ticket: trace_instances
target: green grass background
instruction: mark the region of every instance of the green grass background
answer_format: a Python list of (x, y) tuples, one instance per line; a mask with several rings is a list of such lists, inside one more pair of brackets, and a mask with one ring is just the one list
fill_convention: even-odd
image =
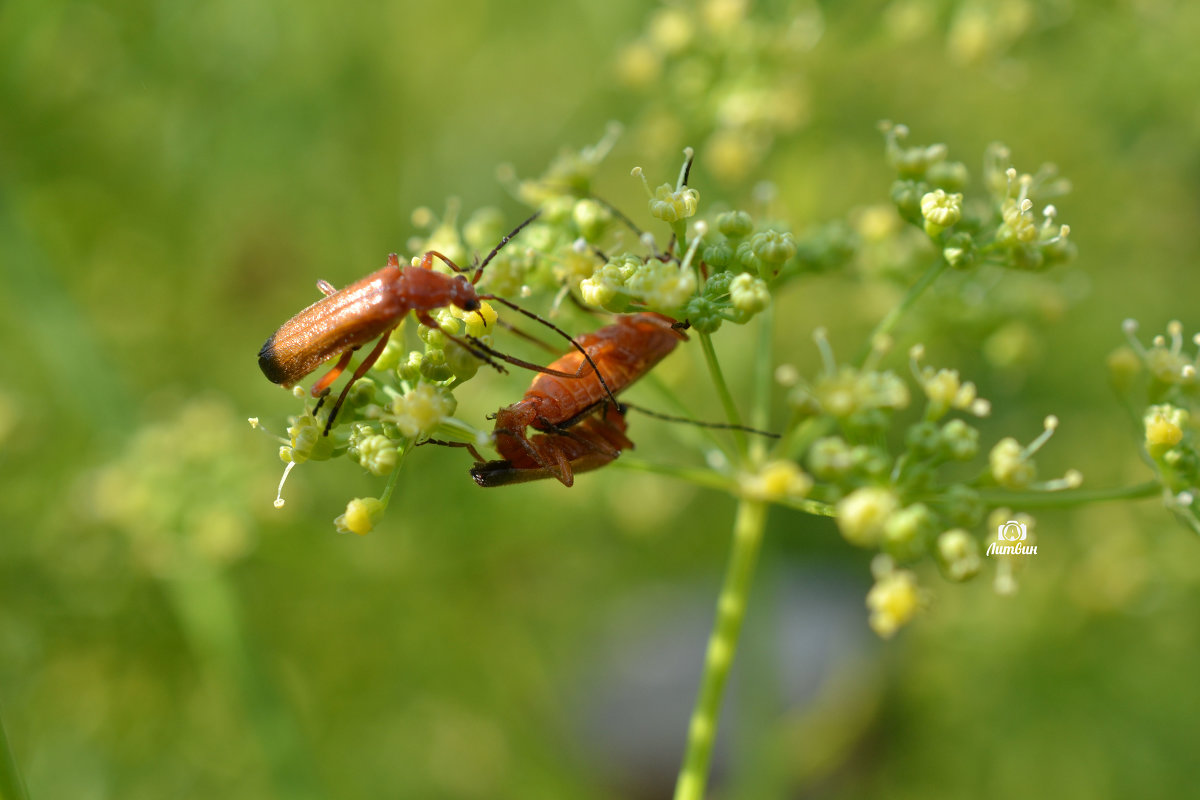
[[(251, 415), (278, 429), (295, 402), (262, 378), (253, 358), (266, 335), (314, 297), (318, 277), (340, 285), (376, 268), (414, 234), (409, 212), (459, 196), (466, 210), (497, 203), (514, 223), (523, 213), (493, 177), (501, 161), (536, 175), (559, 149), (594, 142), (612, 118), (630, 127), (598, 177), (601, 193), (648, 223), (629, 166), (642, 163), (660, 183), (678, 167), (678, 146), (701, 143), (686, 118), (671, 148), (639, 150), (638, 121), (648, 100), (613, 79), (616, 51), (642, 31), (649, 9), (638, 3), (375, 2), (352, 7), (273, 0), (60, 2), (7, 0), (0, 13), (0, 702), (15, 755), (34, 798), (664, 797), (685, 721), (668, 719), (662, 768), (630, 769), (587, 734), (576, 710), (616, 675), (593, 674), (638, 598), (696, 589), (693, 613), (706, 620), (725, 554), (733, 501), (614, 467), (565, 489), (550, 483), (484, 493), (470, 482), (460, 452), (419, 450), (409, 461), (388, 516), (368, 538), (334, 536), (331, 521), (349, 497), (378, 493), (382, 483), (348, 463), (304, 466), (293, 477), (284, 511), (270, 507), (280, 468), (275, 446), (243, 423)], [(959, 588), (926, 571), (933, 607), (891, 643), (869, 644), (864, 611), (834, 615), (828, 603), (789, 604), (772, 586), (834, 576), (859, 599), (867, 584), (867, 556), (845, 545), (829, 522), (773, 510), (753, 619), (815, 619), (859, 642), (812, 677), (816, 694), (790, 704), (762, 686), (774, 628), (750, 628), (739, 708), (714, 790), (718, 797), (1179, 797), (1193, 794), (1200, 648), (1200, 546), (1154, 502), (1039, 516), (1040, 549), (1015, 598), (995, 597), (986, 578)], [(971, 342), (933, 341), (996, 405), (984, 437), (1032, 438), (1049, 412), (1063, 423), (1041, 460), (1045, 475), (1079, 467), (1092, 488), (1144, 480), (1135, 433), (1107, 388), (1104, 355), (1119, 343), (1121, 319), (1138, 317), (1147, 336), (1177, 318), (1196, 331), (1200, 232), (1200, 8), (1171, 0), (1026, 3), (1034, 21), (1021, 36), (966, 64), (951, 57), (947, 31), (971, 3), (863, 3), (822, 3), (823, 36), (803, 61), (809, 118), (738, 185), (707, 178), (702, 151), (693, 177), (704, 201), (748, 205), (755, 180), (774, 181), (779, 213), (800, 229), (885, 200), (890, 179), (875, 121), (895, 118), (976, 169), (988, 141), (1006, 141), (1022, 171), (1054, 160), (1076, 188), (1059, 206), (1081, 255), (1062, 275), (1078, 297), (1037, 340), (1036, 356), (1015, 373), (990, 373)], [(831, 276), (794, 288), (777, 315), (780, 356), (813, 373), (812, 328), (828, 325), (843, 356), (853, 353), (881, 307), (859, 282)], [(640, 457), (694, 465), (684, 434), (636, 420)], [(477, 421), (521, 392), (521, 375), (466, 386), (462, 414)], [(713, 419), (720, 415), (689, 350), (663, 367)], [(650, 705), (613, 723), (608, 736), (632, 736), (659, 712)], [(723, 331), (721, 349), (731, 359), (753, 339)], [(797, 10), (773, 2), (756, 12), (785, 24)], [(929, 25), (897, 34), (905, 8)], [(651, 648), (636, 669), (658, 669)]]

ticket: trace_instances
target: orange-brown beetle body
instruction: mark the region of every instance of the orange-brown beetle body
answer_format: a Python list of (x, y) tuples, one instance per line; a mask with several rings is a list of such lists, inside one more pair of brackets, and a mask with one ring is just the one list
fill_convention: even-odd
[(431, 267), (432, 257), (427, 255), (420, 266), (400, 267), (397, 256), (391, 255), (387, 266), (320, 300), (297, 314), (277, 330), (265, 343), (259, 352), (259, 365), (266, 377), (275, 383), (290, 387), (335, 355), (356, 349), (395, 328), (410, 310), (422, 314), (452, 304), (469, 311), (479, 309), (480, 301), (473, 286), (461, 275), (450, 275), (435, 271)]
[[(505, 461), (520, 467), (532, 462), (567, 486), (573, 485), (572, 460), (582, 457), (569, 443), (575, 426), (645, 374), (688, 338), (669, 317), (650, 311), (619, 317), (615, 323), (576, 339), (582, 350), (571, 351), (548, 366), (548, 370), (574, 375), (568, 378), (546, 373), (537, 375), (522, 400), (497, 412), (494, 432), (496, 449)], [(557, 435), (529, 439), (524, 432), (530, 427)], [(595, 371), (585, 362), (584, 351), (595, 365)]]

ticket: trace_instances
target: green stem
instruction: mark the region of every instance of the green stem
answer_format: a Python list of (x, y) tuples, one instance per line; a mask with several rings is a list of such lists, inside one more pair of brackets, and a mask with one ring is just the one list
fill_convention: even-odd
[(811, 499), (783, 497), (772, 501), (779, 505), (816, 516), (836, 517), (836, 508), (831, 504)]
[(405, 458), (414, 446), (410, 440), (399, 452), (396, 465), (389, 477), (384, 490), (380, 497), (380, 500), (386, 508), (397, 485), (403, 462)]
[(980, 498), (990, 506), (1010, 506), (1017, 510), (1036, 508), (1065, 508), (1094, 503), (1124, 500), (1153, 498), (1161, 494), (1163, 489), (1160, 483), (1154, 480), (1131, 486), (1106, 489), (1084, 490), (1068, 490), (1052, 492), (1019, 492), (996, 489), (984, 490), (980, 491)]
[(224, 572), (196, 561), (164, 581), (188, 640), (199, 656), (214, 672), (221, 684), (236, 687), (246, 718), (261, 748), (271, 775), (276, 796), (304, 800), (322, 800), (325, 796), (314, 769), (313, 757), (277, 684), (269, 675), (243, 623), (240, 599), (234, 586)]
[[(751, 426), (759, 430), (766, 430), (769, 424), (771, 404), (770, 402), (773, 379), (773, 331), (774, 305), (772, 304), (762, 311), (759, 317), (759, 339), (756, 351), (753, 404), (751, 410)], [(756, 436), (750, 449), (753, 463), (760, 464), (764, 462), (768, 448), (766, 439)]]
[(635, 458), (624, 455), (612, 464), (616, 467), (662, 475), (674, 478), (706, 488), (719, 490), (736, 496), (740, 490), (733, 480), (709, 469), (703, 469), (679, 467), (651, 463)]
[(743, 498), (739, 502), (733, 534), (732, 550), (717, 605), (716, 623), (708, 641), (701, 685), (689, 725), (685, 756), (675, 789), (674, 800), (703, 800), (717, 731), (721, 701), (736, 651), (765, 526), (767, 505), (761, 501)]
[(856, 361), (857, 366), (862, 367), (869, 357), (879, 337), (891, 334), (899, 322), (924, 292), (941, 274), (949, 265), (940, 255), (937, 259), (908, 291), (900, 303), (889, 311), (887, 315), (878, 323), (865, 343)]
[[(652, 463), (628, 456), (623, 456), (613, 464), (615, 468), (622, 468), (667, 476), (705, 488), (718, 490), (739, 498), (741, 487), (731, 478), (726, 477), (707, 469), (679, 467)], [(834, 517), (836, 513), (835, 507), (831, 504), (812, 499), (781, 497), (769, 501), (781, 506), (817, 516)]]
[[(731, 393), (723, 375), (710, 335), (706, 333), (699, 333), (698, 336), (709, 372), (722, 404), (729, 422), (734, 425), (739, 426), (743, 425), (742, 421)], [(745, 432), (734, 430), (733, 432), (739, 454), (745, 459), (747, 451), (747, 442)]]
[(29, 795), (16, 764), (16, 760), (12, 751), (2, 719), (0, 719), (0, 800), (28, 800)]
[(686, 251), (688, 242), (686, 237), (687, 229), (686, 221), (678, 221), (670, 224), (670, 227), (675, 235), (676, 241), (675, 254), (681, 258)]

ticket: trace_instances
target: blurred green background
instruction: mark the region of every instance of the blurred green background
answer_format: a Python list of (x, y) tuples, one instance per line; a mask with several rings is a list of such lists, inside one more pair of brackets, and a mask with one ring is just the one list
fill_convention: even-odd
[[(640, 3), (368, 3), (355, 8), (273, 0), (61, 2), (10, 0), (0, 6), (0, 352), (0, 709), (33, 798), (666, 797), (676, 768), (725, 553), (733, 501), (616, 467), (585, 477), (570, 491), (550, 482), (485, 493), (472, 485), (460, 452), (416, 451), (385, 519), (367, 538), (334, 536), (331, 521), (349, 497), (376, 494), (383, 483), (347, 462), (296, 470), (283, 511), (270, 506), (280, 469), (275, 445), (244, 424), (253, 415), (278, 431), (296, 403), (260, 375), (254, 357), (265, 336), (314, 297), (318, 277), (341, 285), (378, 267), (414, 234), (411, 210), (460, 197), (465, 211), (496, 203), (513, 223), (525, 215), (494, 176), (500, 162), (537, 175), (559, 150), (598, 141), (610, 119), (627, 129), (597, 177), (600, 193), (647, 223), (633, 163), (663, 183), (685, 143), (700, 149), (693, 180), (705, 202), (752, 206), (759, 180), (775, 184), (771, 212), (801, 229), (886, 201), (890, 178), (875, 121), (894, 118), (976, 170), (987, 142), (1004, 140), (1023, 172), (1054, 160), (1076, 189), (1059, 207), (1081, 255), (1051, 279), (1062, 289), (1021, 363), (994, 370), (970, 336), (926, 342), (975, 381), (996, 408), (984, 435), (1032, 439), (1048, 412), (1063, 420), (1042, 461), (1048, 475), (1079, 467), (1092, 488), (1143, 481), (1137, 437), (1108, 391), (1104, 361), (1131, 316), (1148, 336), (1176, 317), (1196, 331), (1200, 225), (1200, 8), (1184, 1), (763, 3), (748, 12), (757, 27), (713, 67), (714, 40), (672, 44), (672, 15)], [(829, 521), (774, 509), (712, 790), (717, 797), (1176, 797), (1193, 795), (1200, 645), (1200, 547), (1154, 502), (1039, 515), (1040, 550), (1015, 597), (996, 597), (986, 576), (961, 588), (923, 572), (933, 605), (893, 642), (877, 644), (866, 629), (867, 556), (844, 544)], [(817, 365), (810, 330), (824, 324), (847, 355), (898, 294), (836, 274), (796, 285), (777, 316), (780, 356), (810, 375)], [(775, 115), (731, 131), (714, 86), (780, 91)], [(637, 419), (639, 457), (696, 464), (684, 434)], [(518, 396), (526, 375), (470, 383), (460, 414), (473, 420)], [(688, 350), (664, 365), (665, 379), (689, 387), (700, 359)], [(721, 333), (728, 356), (750, 345), (740, 332)], [(702, 4), (710, 16), (738, 11), (729, 0)]]

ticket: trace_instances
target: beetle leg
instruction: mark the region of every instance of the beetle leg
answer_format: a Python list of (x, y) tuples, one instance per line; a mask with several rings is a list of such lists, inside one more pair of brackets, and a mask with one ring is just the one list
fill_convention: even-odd
[(324, 401), (324, 395), (328, 393), (328, 388), (340, 375), (348, 365), (353, 355), (354, 349), (345, 351), (335, 366), (312, 387), (311, 394), (314, 397), (321, 397)]
[[(498, 429), (493, 432), (493, 437), (497, 439), (501, 436), (506, 436), (511, 439), (541, 468), (545, 470), (552, 476), (568, 487), (573, 486), (573, 471), (568, 460), (560, 449), (555, 447), (543, 438), (540, 446), (529, 439), (523, 431), (515, 432), (511, 430)], [(498, 447), (501, 455), (505, 456), (505, 450)]]
[(433, 260), (435, 257), (443, 261), (454, 273), (462, 273), (466, 271), (460, 267), (448, 257), (441, 253), (436, 251), (427, 251), (421, 259), (420, 266), (427, 269), (432, 269), (433, 265)]
[(432, 439), (428, 439), (417, 444), (417, 446), (428, 445), (436, 445), (441, 446), (467, 449), (477, 463), (483, 463), (487, 461), (485, 460), (472, 443), (467, 442)]
[[(354, 371), (350, 380), (346, 383), (330, 413), (324, 430), (323, 435), (328, 435), (339, 411), (351, 387), (358, 380), (371, 368), (381, 355), (389, 339), (391, 330), (387, 330), (380, 338), (375, 346)], [(343, 360), (348, 360), (344, 355)]]
[(535, 460), (565, 486), (569, 488), (573, 486), (574, 476), (570, 462), (561, 448), (554, 445), (552, 437), (547, 437), (541, 440), (541, 448), (530, 442), (530, 448), (537, 454)]

